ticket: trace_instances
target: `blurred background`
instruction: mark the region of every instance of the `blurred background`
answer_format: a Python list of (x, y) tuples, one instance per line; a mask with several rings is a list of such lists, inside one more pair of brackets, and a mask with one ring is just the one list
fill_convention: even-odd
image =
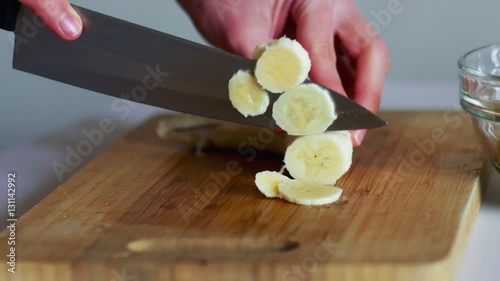
[[(481, 0), (474, 1), (460, 0), (433, 1), (429, 0), (399, 0), (400, 12), (386, 17), (389, 3), (398, 0), (356, 0), (357, 4), (367, 18), (379, 31), (389, 47), (392, 60), (392, 68), (385, 87), (382, 106), (383, 109), (437, 109), (458, 108), (457, 72), (456, 61), (464, 53), (470, 49), (496, 41), (497, 26), (491, 23), (500, 8), (500, 2)], [(0, 152), (19, 144), (45, 138), (70, 130), (74, 130), (76, 139), (81, 139), (80, 130), (85, 129), (90, 130), (98, 125), (97, 120), (105, 116), (117, 119), (109, 110), (113, 98), (51, 81), (11, 69), (12, 49), (12, 35), (0, 30)], [(76, 0), (72, 3), (138, 24), (202, 43), (205, 43), (191, 24), (189, 19), (173, 0), (149, 0), (146, 4), (135, 1), (111, 0), (104, 1), (92, 0)], [(131, 110), (131, 117), (120, 123), (116, 120), (119, 128), (106, 139), (106, 143), (111, 142), (152, 114), (163, 111), (156, 108), (141, 105)], [(54, 138), (54, 142), (60, 142), (54, 149), (63, 149), (68, 141)]]

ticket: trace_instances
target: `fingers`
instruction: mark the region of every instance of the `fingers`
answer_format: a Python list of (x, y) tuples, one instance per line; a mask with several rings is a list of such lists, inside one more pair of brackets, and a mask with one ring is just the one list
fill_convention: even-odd
[(245, 6), (245, 9), (235, 10), (225, 20), (224, 27), (230, 51), (248, 58), (252, 58), (254, 50), (258, 45), (272, 40), (274, 36), (274, 29), (275, 29), (270, 7), (263, 9), (259, 7), (260, 1), (248, 1)]
[[(230, 50), (236, 53), (244, 56), (248, 58), (252, 58), (253, 52), (258, 45), (265, 43), (282, 35), (286, 26), (289, 12), (292, 1), (269, 1), (265, 0), (259, 1), (247, 1), (239, 0), (240, 6), (232, 11), (224, 24), (226, 28), (226, 36), (229, 42)], [(293, 23), (287, 22), (293, 25)]]
[(72, 40), (76, 39), (81, 35), (82, 29), (82, 20), (78, 14), (66, 0), (21, 0), (19, 1), (32, 10), (52, 31), (65, 40)]
[(240, 1), (237, 7), (230, 7), (225, 10), (220, 10), (226, 3), (218, 0), (201, 2), (189, 1), (183, 0), (185, 9), (190, 15), (198, 30), (210, 43), (225, 50), (248, 58), (252, 58), (254, 49), (260, 44), (270, 41), (273, 37), (271, 19), (265, 16), (259, 17), (253, 16), (260, 13), (258, 7), (259, 3)]
[(343, 88), (346, 92), (347, 96), (352, 98), (354, 94), (354, 87), (356, 75), (356, 67), (354, 62), (351, 58), (349, 54), (341, 44), (337, 37), (335, 43), (335, 50), (337, 57), (337, 70), (341, 79)]
[[(378, 112), (380, 105), (384, 82), (389, 66), (388, 52), (384, 43), (380, 40), (375, 40), (361, 51), (357, 60), (357, 69), (354, 90), (353, 100), (374, 113)], [(367, 130), (358, 130), (355, 134), (355, 141), (358, 146), (362, 144), (366, 131)]]
[[(345, 58), (337, 57), (334, 42), (335, 24), (332, 13), (334, 9), (328, 5), (327, 1), (314, 1), (307, 0), (303, 1), (297, 1), (297, 4), (292, 7), (292, 14), (297, 24), (297, 38), (302, 45), (308, 50), (312, 63), (312, 67), (310, 75), (314, 81), (340, 93), (346, 95), (345, 86), (356, 83), (353, 81), (356, 75)], [(364, 130), (359, 131), (351, 131), (351, 138), (355, 147), (360, 145), (364, 136)], [(339, 69), (343, 70), (344, 81), (344, 86), (338, 70)]]
[(356, 63), (356, 70), (353, 94), (353, 99), (360, 104), (374, 113), (378, 111), (380, 104), (383, 87), (385, 78), (390, 67), (390, 62), (387, 48), (381, 38), (374, 32), (369, 24), (363, 16), (358, 11), (351, 13), (350, 18), (343, 21), (345, 24), (340, 26), (337, 32), (338, 36), (346, 50)]
[(332, 10), (330, 1), (323, 1), (303, 0), (301, 1), (296, 1), (292, 7), (291, 12), (297, 25), (297, 39), (309, 53), (312, 63), (312, 68), (310, 74), (312, 80), (340, 93), (345, 94), (337, 69), (336, 64), (337, 59), (334, 47), (334, 28)]
[(230, 51), (240, 55), (248, 58), (252, 58), (254, 50), (258, 45), (269, 41), (273, 38), (269, 31), (269, 27), (265, 25), (259, 25), (239, 24), (231, 28), (227, 31), (227, 35), (229, 42)]
[[(387, 73), (390, 67), (390, 61), (388, 51), (386, 45), (358, 10), (352, 10), (348, 19), (343, 19), (336, 33), (345, 49), (350, 56), (355, 62), (356, 68), (353, 90), (352, 99), (372, 112), (376, 113), (379, 110), (384, 83)], [(353, 139), (356, 145), (360, 145), (364, 138), (367, 130), (359, 130), (353, 133)]]
[(362, 51), (358, 58), (355, 86), (354, 89), (354, 100), (369, 110), (375, 113), (379, 110), (384, 83), (385, 78), (389, 68), (389, 61), (387, 48), (386, 48), (384, 43), (380, 40), (374, 40), (371, 44)]

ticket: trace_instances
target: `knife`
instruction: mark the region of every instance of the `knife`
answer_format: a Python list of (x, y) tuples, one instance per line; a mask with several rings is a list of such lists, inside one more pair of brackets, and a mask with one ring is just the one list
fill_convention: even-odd
[[(3, 29), (14, 31), (15, 37), (13, 68), (60, 82), (116, 97), (175, 111), (238, 123), (277, 128), (272, 116), (272, 105), (264, 115), (246, 118), (233, 108), (228, 96), (228, 82), (234, 73), (241, 69), (248, 70), (254, 69), (255, 61), (150, 29), (80, 7), (74, 6), (83, 19), (84, 31), (79, 39), (69, 42), (59, 38), (54, 34), (27, 8), (12, 0), (2, 0), (0, 7), (0, 23)], [(369, 129), (383, 126), (387, 123), (360, 105), (336, 92), (329, 90), (336, 107), (338, 118), (328, 129), (337, 130)], [(271, 94), (271, 106), (279, 95)]]

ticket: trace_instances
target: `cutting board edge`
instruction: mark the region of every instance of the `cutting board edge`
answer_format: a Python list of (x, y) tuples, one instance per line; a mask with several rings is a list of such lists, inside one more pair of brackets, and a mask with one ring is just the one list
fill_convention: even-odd
[[(468, 245), (472, 229), (480, 209), (481, 203), (481, 195), (483, 187), (479, 174), (472, 190), (472, 194), (463, 215), (466, 217), (461, 222), (453, 244), (444, 262), (448, 263), (449, 271), (454, 273), (450, 280), (454, 280), (459, 271), (461, 265)], [(484, 171), (484, 167), (480, 172), (480, 174)]]
[[(116, 261), (72, 262), (30, 262), (24, 261), (18, 263), (16, 274), (9, 273), (4, 265), (0, 266), (0, 279), (17, 281), (22, 280), (76, 280), (110, 281), (114, 273), (124, 271), (131, 276), (141, 276), (140, 281), (183, 280), (191, 280), (195, 277), (201, 278), (202, 276), (207, 280), (232, 280), (233, 272), (237, 272), (242, 276), (251, 276), (245, 280), (258, 281), (285, 280), (295, 280), (292, 269), (297, 266), (301, 267), (300, 262), (287, 264), (272, 264), (227, 261), (223, 262), (200, 262), (190, 261), (171, 263), (162, 263), (151, 261), (130, 261), (126, 262), (114, 260)], [(399, 280), (421, 280), (432, 281), (453, 280), (455, 275), (439, 262), (405, 263), (363, 263), (325, 263), (311, 271), (302, 271), (311, 274), (310, 280), (324, 280), (324, 276), (335, 276), (337, 281), (369, 280), (374, 281)], [(231, 267), (231, 271), (223, 270)], [(307, 268), (302, 265), (303, 270)], [(176, 276), (172, 280), (171, 276)]]
[[(396, 264), (398, 267), (400, 265), (406, 269), (403, 270), (425, 270), (433, 272), (446, 272), (447, 269), (452, 269), (454, 276), (458, 270), (460, 262), (465, 252), (465, 247), (472, 227), (480, 207), (480, 186), (479, 179), (476, 179), (475, 185), (472, 191), (473, 195), (468, 202), (463, 214), (466, 220), (460, 224), (459, 229), (448, 254), (437, 260), (430, 262), (414, 263), (410, 263), (410, 266), (406, 267), (406, 263), (391, 263), (387, 264), (392, 268)], [(77, 261), (79, 262), (61, 262), (53, 264), (59, 268), (71, 271), (73, 268), (78, 267), (86, 268), (86, 266), (93, 266), (91, 263)], [(359, 265), (362, 267), (367, 266), (366, 270), (375, 270), (380, 271), (385, 266), (386, 262), (376, 263), (369, 263), (364, 262), (360, 263), (351, 263), (357, 267), (351, 270), (359, 270)], [(121, 264), (108, 260), (103, 260), (93, 265), (95, 266), (103, 266), (103, 269), (113, 270), (106, 267), (110, 264)], [(346, 267), (341, 263), (333, 263), (325, 267), (329, 270), (339, 270), (338, 266)], [(118, 140), (115, 144), (123, 141), (129, 135), (134, 133), (137, 129), (135, 129), (124, 136), (124, 139)], [(140, 126), (152, 121), (166, 115), (161, 115), (155, 116)], [(186, 265), (192, 265), (192, 262), (187, 261), (176, 265), (182, 267)], [(43, 270), (54, 275), (54, 268), (47, 268)], [(28, 261), (20, 261), (19, 266), (25, 265), (29, 265)], [(99, 158), (100, 155), (82, 167), (83, 168)], [(6, 272), (6, 268), (3, 264), (0, 268), (4, 272)], [(54, 191), (60, 188), (64, 185), (60, 184)], [(34, 268), (39, 268), (40, 266), (33, 265)], [(16, 274), (18, 277), (23, 276), (21, 274)], [(51, 276), (47, 275), (48, 279), (55, 276)], [(160, 267), (162, 264), (154, 265)], [(1, 273), (0, 278), (4, 276)], [(20, 279), (11, 279), (15, 281)], [(268, 280), (266, 279), (257, 279), (260, 280)], [(440, 281), (443, 279), (435, 279)], [(433, 279), (425, 279), (428, 280), (435, 280)]]

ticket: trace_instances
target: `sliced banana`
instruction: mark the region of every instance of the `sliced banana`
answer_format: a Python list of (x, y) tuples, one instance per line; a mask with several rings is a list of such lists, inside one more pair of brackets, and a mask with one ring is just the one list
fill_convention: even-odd
[(278, 126), (290, 135), (306, 135), (322, 133), (330, 126), (337, 117), (334, 103), (328, 91), (315, 84), (303, 84), (283, 93), (273, 104), (273, 118)]
[(287, 148), (284, 159), (286, 167), (291, 176), (297, 180), (304, 182), (326, 185), (334, 185), (338, 179), (347, 172), (351, 165), (352, 161), (353, 146), (350, 135), (348, 131), (335, 131), (321, 134), (305, 136), (297, 139)]
[(254, 60), (258, 60), (267, 49), (267, 48), (271, 42), (275, 41), (273, 39), (272, 41), (258, 45), (255, 49), (253, 53), (252, 59)]
[(253, 57), (258, 57), (255, 70), (255, 75), (259, 84), (272, 93), (280, 93), (297, 86), (305, 81), (311, 68), (311, 61), (307, 52), (297, 40), (293, 40), (284, 37), (272, 41), (266, 45), (257, 47)]
[(312, 183), (301, 182), (301, 181), (290, 180), (281, 182), (278, 186), (279, 192), (282, 198), (290, 202), (299, 204), (304, 205), (321, 205), (333, 203), (339, 199), (343, 191), (342, 189), (332, 186), (328, 186)]
[(311, 67), (311, 61), (307, 52), (297, 41), (285, 37), (256, 46), (252, 58), (257, 61), (253, 76), (249, 71), (238, 71), (229, 82), (230, 99), (234, 107), (246, 117), (259, 115), (265, 113), (270, 102), (270, 98), (266, 90), (273, 93), (282, 93), (274, 103), (272, 115), (277, 125), (291, 136), (301, 136), (292, 142), (286, 150), (284, 161), (286, 168), (294, 180), (287, 177), (278, 172), (266, 171), (257, 173), (255, 177), (255, 183), (260, 191), (267, 197), (278, 197), (294, 203), (305, 205), (320, 205), (332, 203), (338, 200), (343, 190), (332, 185), (349, 170), (352, 162), (353, 147), (350, 135), (347, 131), (325, 132), (328, 128), (337, 118), (335, 104), (327, 90), (315, 84), (301, 84), (306, 80)]
[(279, 184), (286, 181), (290, 181), (289, 178), (277, 172), (271, 171), (264, 171), (256, 174), (255, 179), (255, 183), (260, 191), (267, 197), (273, 198), (274, 197), (280, 197), (278, 189)]
[(233, 75), (229, 82), (228, 89), (229, 87), (229, 97), (232, 104), (240, 113), (246, 117), (251, 116), (256, 116), (265, 113), (270, 102), (269, 95), (257, 82), (254, 76), (247, 71), (240, 70), (235, 74)]

